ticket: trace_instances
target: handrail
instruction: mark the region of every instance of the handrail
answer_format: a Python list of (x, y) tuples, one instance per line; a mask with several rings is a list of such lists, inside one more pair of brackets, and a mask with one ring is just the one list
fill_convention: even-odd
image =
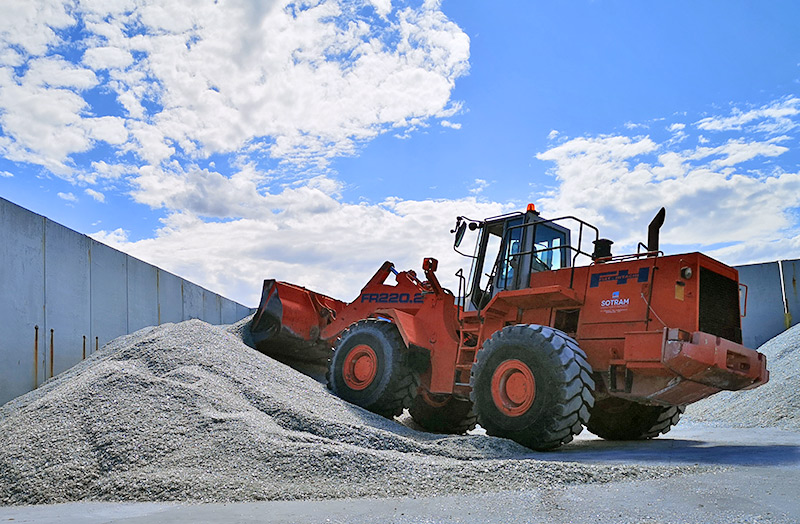
[(631, 259), (635, 259), (647, 257), (653, 257), (664, 256), (665, 254), (663, 251), (660, 250), (656, 251), (650, 251), (638, 253), (634, 253), (614, 256), (602, 259), (603, 262), (613, 262), (626, 260)]
[[(507, 230), (507, 234), (516, 229), (527, 227), (533, 227), (535, 232), (536, 227), (549, 223), (554, 223), (565, 220), (573, 220), (579, 223), (578, 233), (579, 235), (577, 248), (573, 248), (576, 252), (573, 262), (576, 260), (579, 254), (583, 254), (591, 258), (591, 254), (582, 250), (583, 234), (584, 225), (585, 226), (595, 231), (595, 240), (599, 240), (599, 229), (596, 227), (572, 215), (568, 215), (557, 218), (541, 220), (535, 222), (525, 223), (509, 227)], [(568, 227), (557, 224), (555, 224), (566, 229), (570, 229)]]
[[(457, 305), (461, 306), (461, 311), (465, 310), (466, 288), (465, 277), (464, 277), (462, 268), (459, 268), (455, 275), (458, 279), (458, 290)], [(462, 286), (464, 292), (462, 295)], [(461, 316), (459, 312), (459, 321)]]

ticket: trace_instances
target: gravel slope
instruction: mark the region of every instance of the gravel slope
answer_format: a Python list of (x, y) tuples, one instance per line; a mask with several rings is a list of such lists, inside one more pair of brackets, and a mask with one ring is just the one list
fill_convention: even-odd
[(776, 427), (789, 430), (800, 430), (800, 323), (763, 344), (758, 350), (766, 355), (770, 379), (768, 383), (753, 390), (733, 392), (723, 391), (687, 407), (684, 419), (731, 427)]
[(82, 363), (31, 392), (0, 408), (0, 504), (37, 504), (84, 500), (127, 501), (232, 501), (428, 495), (525, 489), (552, 485), (657, 478), (701, 470), (694, 466), (611, 466), (539, 461), (543, 454), (533, 454), (511, 441), (478, 435), (453, 437), (419, 432), (346, 403), (330, 394), (324, 386), (242, 344), (242, 324), (225, 329), (196, 320), (145, 329), (114, 341)]

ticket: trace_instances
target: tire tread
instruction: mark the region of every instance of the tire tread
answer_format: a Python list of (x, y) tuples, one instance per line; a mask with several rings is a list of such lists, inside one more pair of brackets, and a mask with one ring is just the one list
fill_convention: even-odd
[[(361, 407), (387, 418), (391, 418), (400, 415), (406, 407), (410, 407), (419, 386), (419, 376), (408, 365), (406, 361), (408, 353), (405, 349), (405, 344), (396, 327), (393, 323), (374, 319), (364, 319), (352, 324), (340, 334), (336, 344), (336, 348), (340, 347), (343, 341), (356, 332), (377, 329), (393, 348), (391, 367), (393, 371), (388, 384), (375, 401)], [(327, 388), (340, 396), (335, 383), (331, 375), (336, 355), (335, 349), (328, 362), (328, 370), (326, 374)]]
[[(584, 351), (580, 349), (574, 339), (555, 329), (546, 326), (521, 324), (504, 328), (493, 335), (478, 352), (471, 372), (470, 383), (472, 388), (471, 399), (476, 407), (478, 422), (490, 435), (503, 436), (536, 450), (549, 450), (571, 441), (589, 420), (589, 414), (594, 402), (593, 394), (595, 383), (592, 377), (592, 371)], [(492, 373), (488, 363), (493, 353), (508, 343), (525, 346), (534, 351), (541, 351), (546, 361), (550, 362), (551, 370), (560, 382), (558, 386), (558, 405), (553, 407), (547, 420), (536, 426), (517, 431), (503, 429), (492, 422), (487, 413), (482, 413), (479, 398), (485, 394), (477, 391), (478, 379), (485, 373)]]

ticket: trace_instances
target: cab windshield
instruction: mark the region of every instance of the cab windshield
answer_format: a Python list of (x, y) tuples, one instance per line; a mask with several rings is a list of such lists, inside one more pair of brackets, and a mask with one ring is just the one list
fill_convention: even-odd
[(530, 273), (564, 268), (569, 266), (569, 234), (567, 229), (542, 221), (524, 223), (525, 215), (492, 222), (484, 222), (482, 238), (477, 248), (476, 258), (472, 271), (471, 303), (476, 308), (481, 309), (497, 291), (508, 289), (521, 289), (529, 287)]

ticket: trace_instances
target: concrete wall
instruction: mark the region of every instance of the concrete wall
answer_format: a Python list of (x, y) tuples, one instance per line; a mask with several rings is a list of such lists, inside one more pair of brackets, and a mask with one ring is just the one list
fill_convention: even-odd
[(743, 343), (746, 347), (756, 348), (783, 331), (800, 322), (800, 300), (798, 296), (797, 281), (800, 276), (800, 260), (787, 260), (766, 263), (737, 266), (740, 282), (747, 286), (747, 297), (746, 314), (742, 319)]
[(132, 257), (0, 198), (0, 350), (0, 405), (32, 389), (50, 377), (67, 369), (112, 339), (148, 326), (197, 318), (215, 324), (236, 322), (250, 313), (250, 309), (170, 273)]

